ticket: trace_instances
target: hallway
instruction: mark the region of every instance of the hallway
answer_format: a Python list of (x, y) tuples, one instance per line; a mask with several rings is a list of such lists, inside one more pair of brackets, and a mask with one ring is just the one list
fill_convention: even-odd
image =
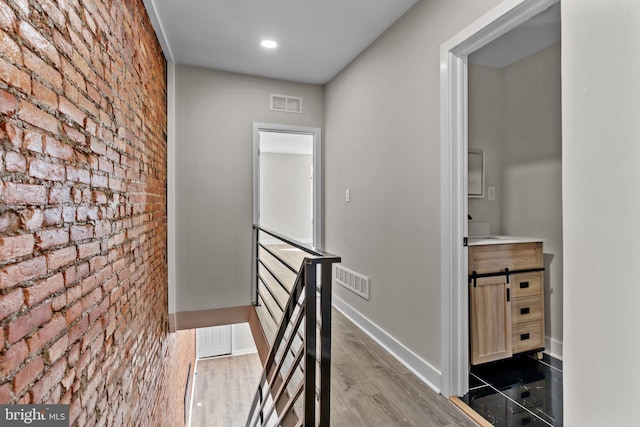
[[(447, 400), (430, 389), (342, 314), (334, 308), (332, 323), (333, 332), (332, 367), (331, 425), (338, 427), (371, 426), (407, 426), (426, 427), (471, 426), (475, 425)], [(198, 362), (191, 427), (226, 426), (243, 426), (255, 391), (253, 384), (258, 382), (247, 373), (255, 368), (254, 361), (259, 363), (256, 354), (233, 357), (226, 357)], [(238, 401), (238, 391), (245, 392), (250, 387), (250, 393), (242, 397), (243, 402)], [(210, 369), (215, 366), (218, 371), (216, 376)], [(211, 420), (221, 420), (222, 424), (217, 424)], [(252, 384), (242, 384), (245, 379)], [(197, 407), (199, 401), (203, 406)], [(237, 363), (230, 359), (238, 359)]]

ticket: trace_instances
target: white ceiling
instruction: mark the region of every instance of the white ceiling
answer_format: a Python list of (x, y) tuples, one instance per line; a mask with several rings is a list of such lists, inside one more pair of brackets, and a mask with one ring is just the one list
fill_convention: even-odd
[[(314, 84), (325, 84), (346, 66), (402, 15), (418, 1), (416, 0), (171, 0), (143, 0), (162, 46), (168, 62), (191, 65), (260, 76)], [(266, 50), (258, 44), (265, 37), (279, 42), (279, 47), (273, 50)]]
[(547, 9), (473, 53), (469, 58), (470, 63), (500, 68), (504, 68), (549, 46), (561, 40), (560, 2)]

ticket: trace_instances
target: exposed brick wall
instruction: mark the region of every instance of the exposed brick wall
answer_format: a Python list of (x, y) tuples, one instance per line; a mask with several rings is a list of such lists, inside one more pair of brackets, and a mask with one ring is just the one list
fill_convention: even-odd
[(181, 425), (184, 416), (182, 402), (188, 360), (194, 359), (194, 333), (168, 334), (167, 308), (166, 219), (166, 82), (164, 57), (140, 0), (0, 0), (0, 265), (0, 403), (70, 403), (72, 425)]

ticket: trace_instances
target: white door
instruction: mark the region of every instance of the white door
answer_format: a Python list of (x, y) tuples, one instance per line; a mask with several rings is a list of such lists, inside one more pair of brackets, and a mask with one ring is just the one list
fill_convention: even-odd
[(209, 357), (231, 354), (232, 349), (231, 345), (231, 325), (197, 328), (196, 344), (197, 348), (197, 356), (199, 359)]

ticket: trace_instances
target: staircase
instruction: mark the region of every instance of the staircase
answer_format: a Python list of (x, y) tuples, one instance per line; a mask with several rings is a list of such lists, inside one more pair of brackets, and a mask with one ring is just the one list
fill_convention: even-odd
[(262, 426), (306, 427), (330, 425), (331, 314), (331, 292), (332, 264), (341, 262), (339, 257), (299, 243), (277, 233), (254, 225), (256, 265), (256, 310), (265, 335), (270, 344), (270, 348), (246, 424), (247, 427)]

